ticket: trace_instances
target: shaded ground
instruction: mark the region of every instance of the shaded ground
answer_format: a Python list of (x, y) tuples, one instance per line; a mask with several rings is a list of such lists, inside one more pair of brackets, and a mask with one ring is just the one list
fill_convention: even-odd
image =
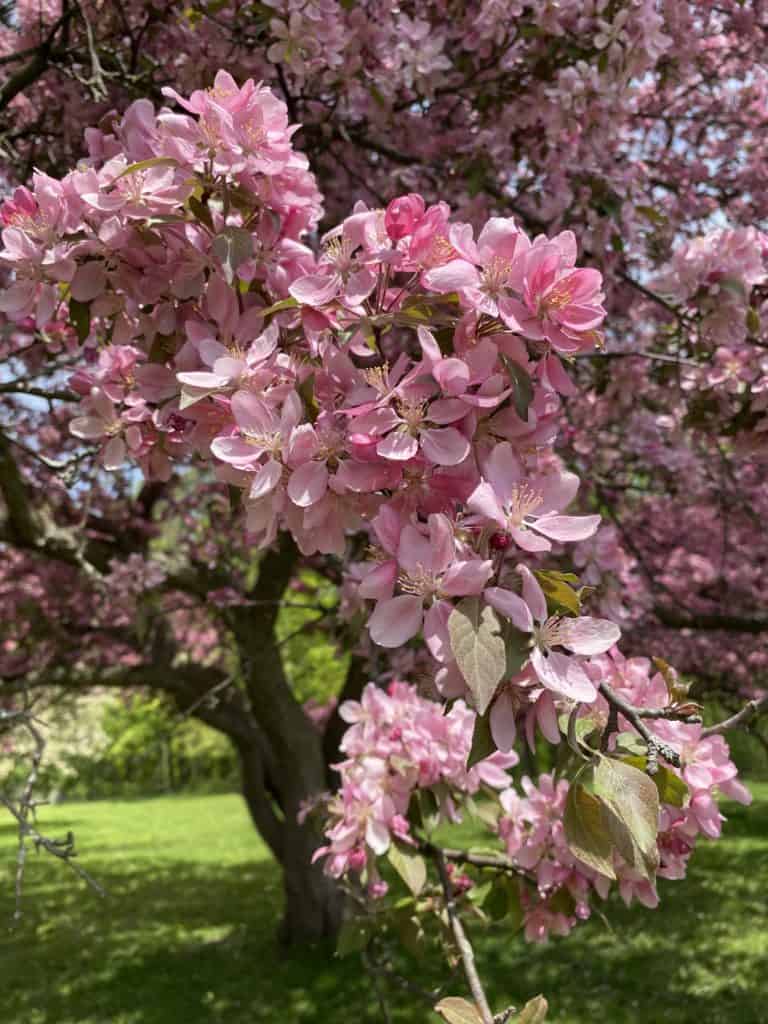
[[(18, 1024), (373, 1024), (381, 1019), (357, 958), (333, 962), (323, 949), (289, 958), (274, 942), (273, 932), (280, 901), (279, 873), (256, 838), (239, 797), (219, 796), (120, 803), (75, 804), (41, 809), (41, 821), (48, 832), (75, 830), (83, 863), (110, 891), (106, 902), (91, 894), (61, 865), (33, 855), (28, 868), (24, 919), (15, 930), (8, 930), (13, 910), (14, 826), (0, 820), (0, 1023)], [(549, 996), (554, 1024), (731, 1024), (768, 1024), (768, 784), (753, 787), (758, 798), (750, 810), (727, 805), (726, 840), (699, 849), (687, 883), (662, 883), (662, 909), (655, 912), (608, 906), (612, 931), (597, 919), (545, 947), (529, 947), (501, 928), (478, 941), (478, 954), (493, 1002), (500, 1006), (542, 991)], [(423, 1024), (430, 1015), (395, 998), (396, 1024)], [(413, 964), (414, 974), (425, 981), (423, 964)]]

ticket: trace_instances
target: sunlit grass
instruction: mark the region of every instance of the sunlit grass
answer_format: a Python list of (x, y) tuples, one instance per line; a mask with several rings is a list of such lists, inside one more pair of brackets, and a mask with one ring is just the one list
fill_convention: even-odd
[[(323, 948), (288, 956), (273, 939), (280, 903), (279, 873), (253, 831), (242, 801), (237, 796), (183, 797), (119, 803), (70, 804), (41, 809), (41, 822), (49, 834), (74, 829), (82, 862), (110, 891), (102, 902), (60, 864), (33, 854), (28, 865), (23, 921), (12, 931), (14, 838), (12, 822), (0, 820), (0, 951), (3, 983), (0, 993), (0, 1023), (5, 1024), (290, 1024), (371, 1024), (382, 1019), (357, 958), (334, 962)], [(703, 846), (695, 856), (688, 883), (661, 883), (662, 909), (654, 912), (608, 905), (611, 930), (597, 919), (545, 947), (528, 947), (501, 926), (477, 941), (478, 955), (493, 1000), (499, 1007), (543, 991), (550, 999), (554, 1024), (656, 1024), (760, 1024), (768, 1019), (768, 784), (754, 786), (758, 799), (751, 809), (727, 806), (726, 839)], [(392, 1018), (399, 1024), (422, 1024), (429, 1015), (397, 994)], [(413, 975), (424, 979), (425, 964), (412, 962)]]

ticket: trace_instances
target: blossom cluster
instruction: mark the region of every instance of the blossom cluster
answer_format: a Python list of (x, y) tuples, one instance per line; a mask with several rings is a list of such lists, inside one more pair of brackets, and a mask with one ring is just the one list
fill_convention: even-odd
[(460, 800), (483, 789), (488, 792), (504, 789), (510, 784), (507, 770), (518, 762), (517, 754), (496, 752), (467, 770), (466, 765), (472, 742), (475, 714), (460, 700), (445, 714), (439, 704), (419, 696), (415, 687), (403, 682), (392, 682), (385, 691), (371, 683), (364, 690), (359, 701), (347, 701), (340, 707), (342, 718), (349, 724), (340, 748), (346, 759), (336, 766), (342, 782), (328, 805), (327, 845), (317, 849), (316, 858), (323, 858), (326, 872), (335, 877), (365, 871), (377, 897), (387, 892), (379, 876), (374, 858), (386, 853), (394, 840), (416, 846), (408, 814), (412, 795), (419, 790), (433, 790), (439, 820), (446, 822), (460, 821)]
[[(219, 479), (241, 490), (249, 536), (262, 548), (288, 529), (303, 553), (344, 553), (350, 532), (369, 530), (372, 560), (360, 577), (359, 596), (375, 603), (367, 626), (376, 645), (396, 649), (422, 631), (437, 665), (437, 683), (445, 694), (468, 693), (447, 631), (451, 612), (463, 598), (478, 598), (496, 623), (520, 631), (531, 656), (520, 663), (523, 704), (548, 694), (590, 702), (597, 694), (581, 666), (584, 658), (607, 650), (619, 637), (609, 621), (553, 615), (535, 576), (517, 557), (541, 558), (556, 545), (589, 539), (600, 517), (563, 514), (578, 491), (578, 480), (554, 455), (562, 397), (576, 390), (561, 361), (599, 346), (604, 311), (600, 272), (579, 266), (573, 232), (530, 238), (512, 218), (491, 218), (476, 237), (470, 225), (451, 221), (449, 207), (410, 193), (377, 210), (360, 205), (312, 251), (303, 237), (320, 216), (319, 197), (305, 159), (292, 148), (286, 104), (250, 80), (240, 87), (222, 70), (211, 89), (185, 98), (165, 89), (184, 114), (137, 100), (110, 132), (88, 132), (90, 159), (59, 181), (39, 173), (0, 207), (3, 245), (0, 258), (15, 274), (1, 307), (22, 323), (32, 316), (43, 333), (50, 321), (69, 320), (92, 359), (70, 379), (82, 402), (69, 428), (76, 438), (100, 442), (102, 464), (111, 470), (130, 457), (151, 477), (168, 478), (174, 461), (196, 454), (211, 463)], [(493, 732), (505, 747), (510, 746), (517, 704), (511, 674), (494, 710)]]
[[(497, 831), (513, 864), (532, 875), (536, 886), (521, 889), (526, 939), (543, 942), (550, 933), (562, 935), (590, 916), (593, 898), (605, 899), (611, 888), (611, 880), (579, 861), (568, 847), (563, 826), (563, 817), (569, 790), (569, 780), (544, 774), (535, 783), (525, 776), (521, 781), (522, 794), (512, 787), (499, 795), (503, 811)], [(723, 735), (704, 736), (702, 725), (660, 720), (653, 725), (656, 735), (681, 753), (681, 768), (666, 766), (663, 770), (682, 779), (684, 797), (672, 803), (663, 801), (666, 789), (662, 788), (658, 838), (659, 864), (656, 877), (669, 880), (683, 880), (698, 837), (719, 839), (724, 818), (717, 805), (717, 794), (748, 805), (752, 797), (739, 779)], [(670, 700), (662, 672), (652, 673), (647, 658), (626, 659), (615, 649), (590, 663), (589, 673), (596, 682), (604, 680), (621, 696), (638, 708), (664, 708)], [(655, 883), (642, 877), (614, 851), (614, 869), (620, 894), (627, 906), (635, 899), (652, 909), (660, 902)], [(609, 709), (603, 697), (582, 713), (599, 727), (606, 727)], [(633, 726), (621, 716), (610, 746), (634, 734)]]
[[(69, 428), (74, 438), (97, 443), (106, 470), (137, 462), (149, 478), (168, 479), (175, 465), (197, 458), (240, 495), (248, 540), (263, 549), (287, 530), (304, 555), (357, 553), (344, 585), (347, 604), (364, 608), (371, 643), (396, 654), (422, 636), (436, 688), (455, 703), (447, 714), (400, 682), (387, 693), (369, 686), (359, 704), (346, 703), (341, 792), (332, 804), (326, 867), (334, 876), (365, 868), (376, 885), (375, 860), (394, 841), (413, 842), (408, 810), (415, 789), (432, 789), (444, 818), (455, 819), (459, 799), (482, 786), (503, 789), (500, 833), (518, 866), (537, 875), (537, 897), (526, 891), (527, 932), (534, 938), (588, 914), (590, 889), (605, 896), (605, 878), (577, 863), (561, 831), (568, 782), (525, 783), (524, 798), (509, 787), (505, 770), (517, 761), (511, 749), (521, 730), (533, 747), (537, 728), (552, 745), (561, 742), (561, 714), (608, 717), (598, 690), (604, 678), (638, 702), (667, 703), (656, 678), (625, 669), (613, 649), (621, 634), (615, 622), (585, 614), (577, 576), (558, 570), (572, 544), (594, 571), (628, 568), (614, 534), (597, 535), (601, 517), (585, 507), (572, 514), (580, 481), (554, 450), (561, 431), (563, 398), (579, 393), (569, 368), (576, 357), (600, 349), (605, 311), (601, 273), (578, 265), (573, 231), (531, 237), (512, 217), (491, 217), (479, 231), (452, 217), (448, 205), (409, 192), (376, 209), (363, 204), (311, 246), (322, 208), (306, 158), (293, 148), (287, 106), (267, 89), (218, 72), (212, 90), (165, 94), (183, 113), (139, 99), (111, 129), (88, 131), (89, 158), (59, 181), (40, 173), (1, 205), (2, 261), (14, 277), (0, 304), (7, 316), (46, 335), (64, 332), (87, 356), (69, 382), (81, 405)], [(743, 798), (722, 743), (660, 722), (659, 736), (684, 748), (684, 778), (698, 759), (715, 767), (691, 776), (689, 804), (662, 812), (662, 874), (680, 875), (697, 832), (714, 835), (720, 821), (710, 793), (714, 785)], [(498, 752), (467, 771), (478, 711)], [(653, 901), (653, 884), (618, 864), (623, 893)], [(550, 897), (564, 888), (574, 897), (574, 914), (551, 910)], [(219, 589), (213, 603), (231, 600)]]
[(723, 421), (735, 417), (746, 398), (753, 414), (755, 434), (768, 431), (768, 359), (761, 344), (753, 344), (762, 335), (768, 310), (764, 286), (768, 280), (768, 235), (753, 227), (717, 231), (693, 239), (676, 249), (671, 265), (658, 281), (659, 287), (695, 319), (696, 329), (693, 350), (698, 356), (712, 354), (698, 369), (690, 365), (683, 368), (683, 387), (690, 392), (715, 393), (720, 404), (719, 416)]
[[(518, 890), (526, 940), (541, 943), (551, 934), (564, 935), (592, 913), (594, 901), (608, 898), (612, 880), (578, 859), (569, 847), (563, 821), (570, 785), (567, 777), (544, 773), (535, 782), (525, 775), (514, 785), (507, 770), (517, 763), (517, 755), (496, 753), (466, 771), (465, 764), (472, 740), (475, 715), (459, 700), (445, 716), (434, 703), (420, 698), (413, 686), (395, 682), (385, 691), (369, 683), (360, 702), (346, 702), (341, 713), (350, 724), (342, 745), (345, 760), (337, 766), (342, 784), (328, 805), (327, 844), (318, 851), (327, 872), (335, 877), (364, 874), (371, 895), (377, 898), (387, 893), (376, 863), (394, 841), (417, 846), (419, 838), (408, 817), (414, 792), (432, 791), (441, 822), (460, 821), (464, 800), (480, 790), (497, 805), (495, 830), (513, 866), (525, 880)], [(661, 786), (657, 879), (683, 880), (698, 838), (718, 839), (724, 819), (716, 801), (718, 795), (747, 804), (752, 798), (740, 780), (722, 735), (702, 735), (702, 725), (663, 720), (656, 723), (656, 734), (681, 752), (681, 768), (665, 767), (664, 771), (678, 779), (677, 787)], [(589, 670), (594, 681), (606, 680), (619, 695), (641, 708), (663, 708), (670, 700), (664, 678), (643, 658), (624, 659), (615, 649), (591, 662)], [(651, 909), (659, 903), (656, 880), (644, 878), (614, 850), (613, 867), (619, 894), (628, 905), (637, 900)], [(580, 714), (598, 729), (607, 725), (609, 708), (602, 697)], [(637, 736), (631, 724), (620, 718), (610, 746)]]

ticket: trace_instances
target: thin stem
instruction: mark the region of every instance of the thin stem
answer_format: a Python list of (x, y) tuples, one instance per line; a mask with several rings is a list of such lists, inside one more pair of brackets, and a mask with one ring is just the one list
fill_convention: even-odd
[(750, 700), (740, 711), (728, 718), (701, 731), (703, 737), (720, 733), (730, 729), (741, 727), (746, 725), (755, 717), (768, 709), (768, 694), (759, 699)]
[(466, 933), (456, 906), (452, 885), (447, 868), (446, 857), (442, 848), (430, 846), (429, 851), (436, 864), (445, 900), (445, 905), (452, 931), (462, 962), (464, 972), (477, 1008), (484, 1024), (494, 1024), (494, 1017), (487, 1000), (475, 963), (474, 951)]
[(386, 999), (386, 997), (379, 973), (374, 968), (368, 955), (364, 951), (363, 956), (363, 962), (367, 972), (371, 980), (381, 1012), (384, 1024), (392, 1024), (392, 1019)]
[(651, 768), (655, 761), (656, 754), (660, 754), (663, 758), (676, 767), (680, 767), (680, 757), (677, 751), (658, 739), (643, 723), (639, 710), (618, 695), (608, 684), (603, 682), (600, 686), (600, 691), (608, 702), (610, 707), (614, 708), (628, 720), (648, 745), (649, 760), (649, 774), (653, 774)]

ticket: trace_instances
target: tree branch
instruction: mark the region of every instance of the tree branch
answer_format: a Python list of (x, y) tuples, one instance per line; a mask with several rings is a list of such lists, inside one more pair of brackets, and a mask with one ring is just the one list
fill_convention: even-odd
[(435, 861), (445, 901), (445, 906), (451, 928), (462, 962), (463, 970), (476, 1005), (484, 1024), (494, 1024), (494, 1016), (489, 1005), (476, 967), (473, 948), (465, 931), (457, 909), (450, 877), (448, 873), (445, 854), (441, 848), (428, 845), (427, 850)]
[(744, 727), (753, 719), (768, 709), (768, 693), (761, 698), (751, 700), (737, 713), (722, 721), (706, 728), (702, 732), (702, 737), (721, 733), (727, 730)]
[(39, 78), (49, 67), (53, 43), (56, 35), (72, 16), (74, 12), (74, 8), (65, 11), (59, 19), (55, 22), (47, 36), (34, 51), (34, 55), (28, 63), (6, 81), (0, 89), (0, 110), (4, 109), (16, 96)]
[(609, 706), (613, 707), (627, 719), (646, 742), (648, 749), (648, 759), (647, 772), (651, 775), (655, 773), (656, 756), (660, 755), (671, 764), (676, 767), (680, 766), (680, 756), (678, 752), (655, 736), (643, 723), (640, 711), (621, 697), (606, 682), (601, 682), (599, 686), (600, 691), (608, 702)]
[(656, 604), (653, 608), (653, 613), (663, 625), (675, 628), (708, 631), (723, 630), (729, 632), (756, 634), (768, 631), (768, 619), (715, 613), (697, 613), (683, 614)]

